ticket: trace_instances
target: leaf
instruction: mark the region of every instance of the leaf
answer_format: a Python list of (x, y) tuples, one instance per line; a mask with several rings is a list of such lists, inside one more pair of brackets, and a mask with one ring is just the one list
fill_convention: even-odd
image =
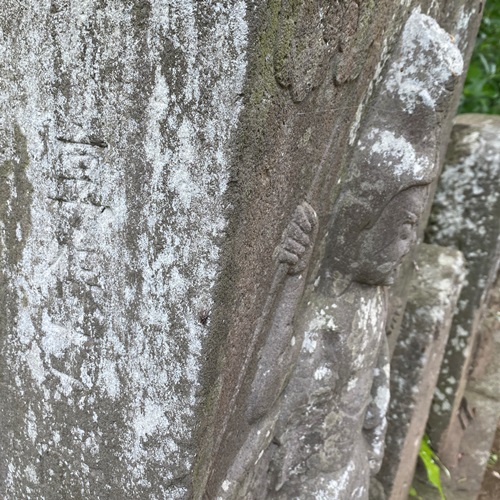
[(488, 0), (485, 5), (483, 19), (476, 41), (474, 52), (470, 63), (459, 112), (496, 114), (500, 113), (500, 69), (500, 0)]
[(487, 74), (491, 74), (491, 69), (489, 63), (483, 53), (479, 53), (479, 57), (483, 65), (483, 67), (485, 71)]
[(419, 455), (423, 463), (426, 470), (427, 476), (430, 483), (438, 489), (441, 499), (442, 500), (446, 500), (443, 492), (441, 483), (440, 474), (440, 468), (436, 463), (434, 459), (435, 455), (434, 451), (429, 447), (427, 435), (423, 437), (420, 448)]

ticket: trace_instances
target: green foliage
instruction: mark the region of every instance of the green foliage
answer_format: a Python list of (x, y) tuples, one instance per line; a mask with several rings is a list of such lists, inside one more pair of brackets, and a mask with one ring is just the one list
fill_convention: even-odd
[(500, 114), (500, 0), (487, 0), (484, 10), (483, 18), (468, 72), (459, 113), (477, 113)]
[[(426, 433), (421, 442), (419, 453), (419, 457), (426, 471), (428, 481), (438, 490), (441, 500), (446, 500), (443, 491), (441, 483), (441, 471), (443, 471), (449, 475), (449, 471), (446, 469), (430, 446), (430, 440)], [(418, 500), (424, 500), (418, 493), (414, 483), (409, 492), (409, 496), (417, 499)]]
[(419, 456), (423, 463), (426, 470), (427, 476), (430, 483), (437, 488), (440, 494), (441, 500), (445, 500), (441, 484), (440, 473), (440, 469), (437, 463), (437, 458), (434, 452), (431, 448), (429, 444), (429, 438), (425, 435), (421, 442)]
[(419, 499), (422, 498), (418, 496), (416, 489), (412, 486), (410, 489), (409, 494), (410, 497), (414, 497)]

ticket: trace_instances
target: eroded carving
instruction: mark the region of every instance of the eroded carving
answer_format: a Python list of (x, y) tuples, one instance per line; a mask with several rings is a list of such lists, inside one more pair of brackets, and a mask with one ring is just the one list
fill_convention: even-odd
[(389, 371), (385, 324), (387, 312), (387, 286), (393, 283), (397, 268), (416, 240), (417, 225), (427, 203), (429, 185), (437, 174), (438, 137), (443, 115), (448, 107), (457, 76), (462, 70), (462, 57), (448, 35), (429, 17), (415, 11), (408, 20), (369, 113), (365, 119), (342, 191), (332, 211), (325, 255), (316, 281), (317, 286), (304, 297), (307, 304), (302, 325), (305, 337), (295, 371), (285, 392), (282, 407), (275, 430), (275, 448), (269, 460), (267, 497), (272, 498), (299, 498), (367, 499), (370, 479), (380, 469), (386, 425), (385, 415), (389, 400), (388, 375)]
[(363, 55), (375, 37), (377, 31), (374, 27), (374, 9), (355, 1), (307, 0), (300, 2), (282, 2), (279, 25), (273, 58), (276, 81), (281, 85), (289, 89), (292, 99), (296, 102), (302, 102), (312, 90), (320, 85), (331, 71), (330, 79), (340, 83), (357, 78), (363, 63)]
[(294, 330), (293, 319), (304, 290), (305, 284), (303, 273), (307, 268), (311, 257), (313, 246), (317, 232), (317, 217), (315, 211), (307, 202), (303, 202), (296, 210), (290, 223), (284, 232), (281, 244), (276, 248), (275, 257), (280, 264), (279, 275), (286, 271), (283, 287), (279, 294), (274, 312), (267, 327), (267, 340), (259, 354), (259, 365), (253, 381), (246, 414), (249, 423), (253, 423), (265, 415), (275, 402), (282, 390), (299, 352), (301, 339), (294, 338)]
[[(227, 478), (222, 484), (217, 497), (223, 499), (238, 498), (248, 492), (253, 497), (256, 486), (250, 485), (256, 472), (256, 458), (262, 455), (273, 439), (275, 424), (279, 410), (278, 399), (286, 384), (300, 351), (301, 338), (295, 338), (294, 318), (304, 291), (306, 281), (305, 277), (311, 258), (317, 233), (318, 225), (317, 215), (311, 205), (304, 201), (296, 207), (291, 220), (285, 229), (280, 242), (274, 252), (275, 271), (269, 293), (266, 299), (262, 314), (257, 324), (251, 340), (251, 352), (255, 344), (264, 337), (264, 342), (258, 353), (258, 364), (251, 386), (245, 413), (246, 420), (250, 425), (250, 430), (245, 442), (227, 474)], [(246, 364), (240, 373), (241, 380), (249, 367)], [(256, 476), (266, 477), (267, 471), (263, 469)], [(237, 384), (241, 386), (242, 380)]]
[[(342, 190), (333, 207), (327, 234), (322, 244), (324, 256), (302, 301), (302, 309), (298, 308), (305, 286), (302, 270), (306, 268), (312, 245), (307, 226), (297, 222), (298, 214), (285, 234), (277, 276), (281, 286), (272, 289), (260, 327), (268, 331), (268, 340), (260, 352), (261, 362), (254, 379), (247, 409), (247, 418), (253, 427), (246, 451), (254, 457), (252, 470), (235, 467), (230, 471), (226, 485), (239, 481), (240, 487), (237, 497), (232, 489), (229, 498), (367, 499), (371, 477), (380, 469), (386, 425), (385, 415), (389, 401), (389, 371), (385, 324), (387, 312), (387, 286), (393, 283), (396, 270), (415, 242), (418, 222), (426, 206), (430, 184), (437, 174), (438, 136), (458, 76), (462, 71), (462, 57), (449, 35), (431, 18), (415, 10), (408, 20), (362, 126)], [(301, 209), (312, 226), (304, 204)]]

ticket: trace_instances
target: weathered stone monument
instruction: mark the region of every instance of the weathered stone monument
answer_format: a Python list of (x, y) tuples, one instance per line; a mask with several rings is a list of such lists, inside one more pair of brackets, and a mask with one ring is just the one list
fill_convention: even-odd
[[(303, 300), (305, 304), (298, 314), (297, 298), (303, 291), (305, 277), (293, 273), (293, 300), (285, 302), (289, 294), (274, 295), (275, 281), (261, 318), (272, 317), (266, 340), (259, 353), (259, 364), (251, 386), (247, 416), (251, 430), (216, 496), (223, 498), (241, 497), (314, 498), (365, 498), (368, 494), (370, 474), (378, 472), (384, 447), (385, 415), (389, 399), (388, 380), (388, 354), (385, 338), (386, 300), (384, 287), (393, 283), (393, 274), (415, 241), (418, 222), (428, 200), (428, 186), (437, 175), (438, 138), (443, 121), (439, 114), (452, 96), (453, 84), (462, 71), (462, 57), (450, 38), (431, 18), (415, 11), (407, 22), (371, 105), (372, 109), (361, 126), (352, 163), (329, 220), (329, 234), (325, 237), (323, 258), (310, 278), (312, 283)], [(287, 252), (309, 255), (310, 239), (297, 230), (294, 244), (286, 243)], [(299, 270), (306, 270), (308, 262), (299, 254), (289, 264), (301, 263)], [(307, 204), (310, 211), (308, 231), (312, 231), (313, 211)], [(275, 312), (269, 312), (267, 305), (275, 302)], [(291, 362), (298, 358), (297, 365), (291, 374)], [(408, 84), (413, 92), (404, 90)], [(411, 64), (420, 60), (421, 66)]]
[[(450, 472), (449, 490), (452, 496), (458, 498), (475, 498), (479, 490), (497, 423), (500, 418), (500, 407), (498, 399), (498, 325), (485, 325), (490, 297), (498, 295), (498, 273), (500, 262), (500, 120), (498, 116), (476, 115), (462, 115), (456, 118), (445, 167), (436, 196), (428, 232), (431, 241), (459, 249), (464, 254), (467, 264), (466, 283), (459, 297), (457, 310), (454, 316), (441, 371), (429, 416), (428, 427), (429, 435), (441, 459)], [(497, 307), (497, 298), (490, 307)]]
[(428, 230), (430, 240), (436, 243), (452, 246), (462, 251), (468, 263), (467, 284), (459, 299), (459, 309), (454, 318), (443, 366), (429, 421), (431, 437), (438, 444), (442, 458), (450, 468), (457, 464), (458, 454), (460, 417), (463, 395), (472, 366), (474, 351), (477, 345), (480, 320), (500, 263), (500, 143), (498, 139), (500, 131), (500, 118), (480, 115), (463, 115), (457, 118), (453, 133), (453, 146), (449, 149), (446, 168), (441, 179), (441, 188), (437, 194), (430, 226)]
[(416, 270), (402, 324), (391, 361), (391, 400), (389, 409), (384, 461), (378, 476), (389, 498), (406, 498), (412, 481), (418, 495), (429, 500), (442, 498), (439, 491), (428, 484), (425, 470), (421, 468), (413, 475), (421, 441), (426, 431), (442, 466), (441, 481), (446, 498), (469, 500), (477, 498), (490, 454), (490, 449), (500, 416), (498, 389), (500, 352), (498, 345), (500, 328), (498, 314), (499, 300), (500, 229), (499, 196), (500, 190), (499, 117), (483, 115), (462, 115), (456, 117), (443, 172), (440, 179), (427, 232), (429, 240), (448, 246), (420, 245), (414, 266)]
[(367, 499), (382, 460), (389, 393), (389, 356), (385, 334), (391, 287), (403, 259), (411, 253), (424, 225), (481, 12), (481, 1), (289, 1), (285, 0), (191, 1), (6, 0), (0, 13), (2, 87), (0, 125), (0, 495), (5, 499), (127, 498), (176, 499), (298, 498)]
[(247, 28), (245, 3), (195, 2), (132, 1), (120, 2), (47, 0), (19, 2), (7, 0), (0, 9), (2, 88), (0, 123), (0, 265), (0, 497), (5, 498), (186, 498), (192, 489), (192, 471), (196, 460), (195, 435), (201, 416), (199, 391), (209, 327), (205, 311), (213, 310), (213, 289), (220, 264), (221, 246), (228, 215), (225, 194), (230, 175), (230, 144), (237, 126), (246, 71)]
[(387, 415), (388, 427), (385, 443), (385, 452), (381, 470), (377, 477), (383, 485), (388, 498), (396, 500), (408, 497), (414, 474), (415, 466), (424, 434), (433, 395), (439, 374), (457, 302), (465, 277), (465, 261), (462, 254), (457, 250), (438, 246), (421, 244), (418, 250), (416, 265), (417, 269), (411, 288), (397, 345), (391, 358), (390, 387), (391, 399)]

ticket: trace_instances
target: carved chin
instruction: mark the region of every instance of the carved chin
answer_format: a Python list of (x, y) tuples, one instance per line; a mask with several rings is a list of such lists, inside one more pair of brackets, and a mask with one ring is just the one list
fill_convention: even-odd
[(397, 275), (397, 269), (394, 269), (389, 275), (384, 278), (383, 282), (378, 285), (382, 286), (388, 286), (393, 285), (396, 279)]
[(400, 261), (395, 262), (387, 263), (378, 268), (377, 270), (381, 278), (379, 284), (387, 286), (394, 284), (396, 279), (397, 273), (399, 267)]
[(366, 268), (363, 270), (359, 269), (354, 274), (355, 280), (360, 283), (375, 286), (389, 286), (395, 283), (400, 262), (393, 262), (385, 263), (373, 269)]

